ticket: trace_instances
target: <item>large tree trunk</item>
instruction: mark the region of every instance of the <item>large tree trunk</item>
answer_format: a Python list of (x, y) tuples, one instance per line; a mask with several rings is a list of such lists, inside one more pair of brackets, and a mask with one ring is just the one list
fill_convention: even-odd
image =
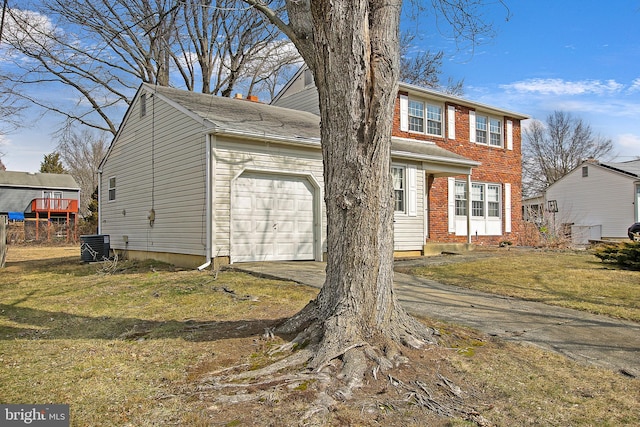
[[(416, 345), (428, 339), (427, 331), (421, 327), (400, 308), (393, 291), (393, 195), (390, 172), (390, 141), (399, 70), (398, 28), (401, 0), (359, 2), (347, 1), (312, 1), (310, 7), (313, 31), (313, 46), (298, 46), (314, 76), (319, 95), (321, 118), (321, 135), (325, 177), (325, 199), (327, 211), (327, 269), (326, 282), (317, 299), (290, 322), (315, 320), (320, 341), (312, 365), (317, 367), (355, 347), (366, 346), (388, 349), (391, 342)], [(297, 14), (290, 12), (295, 29)]]

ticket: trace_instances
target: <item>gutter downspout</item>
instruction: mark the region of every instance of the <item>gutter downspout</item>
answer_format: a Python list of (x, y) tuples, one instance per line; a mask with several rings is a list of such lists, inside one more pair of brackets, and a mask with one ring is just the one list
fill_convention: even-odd
[(102, 225), (101, 227), (102, 221), (102, 184), (101, 186), (102, 180), (102, 170), (98, 170), (97, 172), (98, 178), (98, 186), (97, 184), (98, 190), (98, 223), (97, 234), (101, 234), (102, 230)]
[(205, 170), (206, 168), (205, 177), (205, 195), (206, 213), (205, 217), (206, 227), (206, 262), (197, 268), (200, 272), (211, 265), (212, 261), (212, 199), (211, 195), (212, 191), (212, 178), (211, 157), (212, 151), (211, 134), (206, 134), (206, 155)]
[(471, 204), (472, 204), (471, 199), (471, 170), (467, 177), (467, 233), (467, 243), (470, 244), (472, 243), (471, 224), (471, 211), (472, 213)]

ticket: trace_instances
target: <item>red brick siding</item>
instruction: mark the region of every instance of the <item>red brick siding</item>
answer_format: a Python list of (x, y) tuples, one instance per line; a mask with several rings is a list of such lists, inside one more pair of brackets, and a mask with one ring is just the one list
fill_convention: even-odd
[[(521, 131), (520, 120), (509, 117), (500, 117), (503, 125), (504, 148), (471, 143), (469, 139), (469, 107), (448, 103), (444, 107), (443, 127), (445, 132), (445, 137), (437, 137), (408, 132), (401, 132), (400, 127), (400, 105), (398, 96), (395, 107), (393, 136), (419, 140), (430, 141), (447, 150), (473, 160), (481, 162), (480, 166), (473, 169), (472, 182), (511, 183), (511, 223), (512, 231), (501, 236), (478, 236), (477, 243), (483, 244), (497, 244), (505, 239), (517, 243), (519, 239), (521, 220)], [(429, 241), (438, 242), (466, 242), (466, 236), (459, 236), (448, 232), (447, 188), (447, 177), (435, 178), (428, 176), (429, 219)], [(448, 105), (455, 105), (456, 113), (455, 131), (456, 140), (447, 139), (448, 125), (446, 114)], [(507, 119), (512, 121), (513, 150), (506, 149)], [(466, 176), (455, 177), (466, 181)], [(503, 229), (505, 213), (503, 205)], [(399, 94), (408, 95), (401, 91)], [(474, 235), (473, 242), (477, 240)], [(502, 197), (504, 201), (504, 191)]]

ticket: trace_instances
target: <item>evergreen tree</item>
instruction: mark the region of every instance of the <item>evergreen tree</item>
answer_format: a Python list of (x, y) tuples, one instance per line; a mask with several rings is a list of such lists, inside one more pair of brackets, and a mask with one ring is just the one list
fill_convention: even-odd
[(41, 173), (50, 173), (63, 174), (67, 172), (62, 164), (59, 152), (54, 152), (49, 154), (44, 155), (44, 159), (41, 163), (40, 170)]

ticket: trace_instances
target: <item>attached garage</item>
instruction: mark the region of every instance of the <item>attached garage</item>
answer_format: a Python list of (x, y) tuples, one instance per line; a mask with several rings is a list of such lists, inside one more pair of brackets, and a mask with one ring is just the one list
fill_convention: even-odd
[(234, 180), (231, 190), (231, 262), (271, 261), (284, 260), (316, 260), (316, 223), (316, 208), (319, 190), (306, 176), (275, 174), (260, 172), (244, 172)]

